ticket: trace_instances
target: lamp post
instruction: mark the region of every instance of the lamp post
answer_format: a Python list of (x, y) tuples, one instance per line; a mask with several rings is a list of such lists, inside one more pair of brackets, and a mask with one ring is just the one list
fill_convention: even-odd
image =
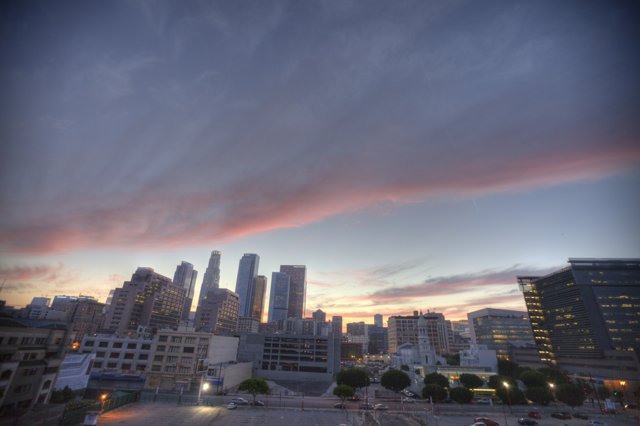
[(103, 393), (100, 397), (101, 403), (101, 411), (104, 411), (104, 406), (107, 399), (108, 395), (107, 393)]
[(509, 409), (510, 413), (511, 412), (511, 408), (510, 391), (510, 387), (509, 383), (505, 381), (503, 384), (506, 390), (507, 398)]
[[(503, 414), (505, 422), (505, 426), (508, 426), (508, 422), (505, 408), (503, 403), (502, 405)], [(503, 382), (503, 386), (504, 385), (506, 389), (507, 397), (509, 400), (509, 394), (508, 396), (509, 388), (509, 387), (507, 382)]]
[(554, 402), (556, 398), (555, 395), (555, 384), (550, 382), (551, 383), (548, 383), (550, 389)]
[(619, 400), (621, 406), (623, 410), (626, 410), (624, 402), (624, 393), (626, 382), (625, 380), (620, 380), (619, 383), (622, 389)]

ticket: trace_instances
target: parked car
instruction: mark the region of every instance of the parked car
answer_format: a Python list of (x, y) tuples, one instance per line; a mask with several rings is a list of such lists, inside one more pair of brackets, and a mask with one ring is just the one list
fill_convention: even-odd
[(408, 397), (403, 397), (402, 399), (401, 397), (401, 402), (404, 403), (415, 403), (415, 399)]
[(581, 412), (575, 412), (572, 414), (574, 418), (578, 418), (581, 419), (586, 420), (590, 417), (585, 413)]
[(229, 409), (236, 409), (237, 407), (238, 406), (234, 403), (232, 402), (228, 404), (227, 404), (226, 408)]
[(232, 403), (236, 405), (248, 405), (249, 403), (247, 400), (241, 397), (237, 397), (232, 399), (231, 402)]
[(486, 398), (480, 398), (474, 401), (478, 404), (491, 404), (491, 398), (490, 398), (484, 397)]
[(375, 409), (373, 410), (387, 410), (390, 408), (387, 405), (378, 403), (380, 404), (375, 404), (373, 408)]
[(570, 413), (564, 412), (555, 412), (551, 414), (551, 418), (552, 417), (559, 419), (571, 419), (572, 417)]
[(348, 398), (348, 400), (353, 401), (359, 401), (360, 399), (359, 395), (355, 394), (354, 395)]
[(523, 418), (518, 419), (518, 423), (521, 425), (530, 426), (535, 426), (539, 423), (538, 422), (532, 419), (523, 417)]
[(474, 420), (474, 422), (478, 422), (483, 423), (487, 426), (499, 426), (499, 423), (489, 418), (481, 417), (476, 417)]
[(259, 400), (257, 400), (249, 402), (250, 405), (259, 406), (265, 406), (265, 403)]
[(374, 409), (374, 406), (372, 404), (368, 403), (363, 403), (359, 405), (359, 408), (362, 410), (370, 410)]
[(334, 404), (334, 408), (342, 409), (346, 409), (346, 404), (345, 404), (341, 402)]
[(535, 411), (531, 411), (528, 413), (528, 417), (534, 418), (537, 419), (541, 419), (541, 414), (537, 411), (533, 410)]
[(593, 420), (588, 424), (591, 426), (607, 426), (607, 423), (602, 422), (597, 420)]

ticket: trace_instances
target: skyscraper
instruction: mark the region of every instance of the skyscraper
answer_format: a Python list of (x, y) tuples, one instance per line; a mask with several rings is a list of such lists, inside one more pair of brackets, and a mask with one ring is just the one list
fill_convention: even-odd
[(326, 322), (326, 313), (320, 309), (318, 309), (312, 313), (312, 317), (314, 321), (318, 323), (323, 324)]
[(531, 326), (526, 312), (501, 309), (487, 308), (467, 313), (473, 345), (474, 344), (486, 345), (488, 350), (495, 350), (499, 358), (508, 359), (509, 355), (509, 342), (533, 343), (533, 336), (531, 330)]
[(287, 313), (288, 309), (290, 280), (289, 275), (281, 272), (273, 272), (272, 275), (269, 303), (268, 321), (271, 322), (281, 320), (286, 320), (288, 316)]
[(383, 316), (380, 314), (375, 314), (374, 317), (374, 325), (377, 327), (383, 327)]
[(220, 289), (211, 289), (208, 293), (197, 309), (194, 323), (196, 331), (204, 331), (219, 334), (230, 334), (236, 331), (238, 324), (239, 298), (237, 294), (227, 289), (224, 288)]
[(290, 276), (290, 279), (288, 310), (287, 314), (288, 318), (303, 318), (305, 313), (306, 297), (306, 266), (302, 265), (280, 265), (280, 272), (285, 273)]
[(211, 253), (208, 265), (205, 272), (201, 286), (198, 302), (199, 305), (203, 299), (207, 296), (209, 290), (211, 290), (219, 288), (220, 269), (221, 253), (220, 251), (215, 251), (214, 249)]
[(182, 287), (173, 285), (172, 280), (155, 272), (152, 268), (139, 267), (132, 276), (130, 281), (126, 281), (121, 288), (116, 289), (104, 321), (104, 328), (112, 332), (121, 333), (132, 331), (137, 331), (138, 326), (151, 327), (155, 329), (168, 328), (177, 328), (180, 322), (186, 290)]
[(177, 266), (174, 274), (173, 283), (174, 285), (182, 287), (186, 290), (184, 304), (182, 312), (182, 320), (187, 322), (191, 310), (195, 288), (197, 275), (197, 271), (193, 269), (193, 265), (183, 260), (180, 265)]
[(251, 317), (254, 297), (255, 281), (258, 272), (259, 264), (259, 256), (256, 254), (244, 254), (239, 263), (235, 292), (240, 296), (240, 307), (239, 316)]
[(254, 294), (252, 306), (252, 313), (251, 317), (261, 323), (264, 309), (264, 301), (266, 292), (267, 280), (266, 276), (259, 275), (255, 278), (254, 289)]
[(640, 351), (640, 320), (637, 315), (640, 310), (640, 259), (569, 259), (570, 266), (543, 277), (519, 276), (518, 281), (526, 303), (535, 342), (542, 361), (552, 365), (557, 365), (573, 374), (617, 380), (637, 378), (640, 365), (638, 358)]

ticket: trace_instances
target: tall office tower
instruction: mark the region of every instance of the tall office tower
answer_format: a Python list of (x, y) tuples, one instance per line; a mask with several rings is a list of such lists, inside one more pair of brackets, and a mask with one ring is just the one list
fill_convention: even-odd
[(88, 296), (76, 296), (56, 295), (51, 306), (53, 310), (66, 313), (66, 319), (69, 324), (68, 328), (74, 334), (73, 339), (80, 342), (85, 334), (96, 334), (104, 318), (103, 312), (106, 304), (98, 302), (95, 298)]
[(255, 278), (254, 289), (254, 294), (251, 313), (251, 317), (261, 323), (264, 309), (264, 301), (266, 292), (267, 280), (266, 276), (259, 275)]
[(182, 261), (180, 265), (177, 266), (174, 274), (173, 283), (174, 285), (182, 287), (186, 290), (184, 304), (182, 314), (182, 321), (188, 321), (192, 305), (198, 271), (193, 269), (193, 265), (188, 262)]
[(289, 275), (290, 279), (289, 301), (288, 308), (288, 318), (303, 318), (305, 314), (306, 300), (306, 266), (302, 265), (280, 265), (280, 271)]
[(139, 267), (132, 276), (130, 281), (124, 282), (122, 288), (115, 289), (111, 304), (104, 319), (104, 329), (120, 334), (137, 331), (139, 326), (150, 327), (156, 330), (163, 328), (177, 328), (180, 322), (186, 290), (182, 287), (173, 285), (171, 279), (157, 273), (151, 268)]
[(396, 353), (399, 346), (405, 343), (410, 343), (417, 346), (419, 344), (418, 335), (418, 320), (422, 316), (426, 319), (426, 332), (433, 348), (438, 355), (443, 355), (449, 353), (451, 344), (453, 340), (453, 334), (442, 313), (428, 312), (424, 314), (415, 311), (413, 316), (393, 316), (388, 318), (388, 327), (389, 353)]
[(332, 329), (333, 335), (337, 338), (341, 339), (342, 337), (342, 320), (343, 320), (342, 316), (333, 316), (331, 321), (332, 325)]
[(205, 272), (201, 286), (198, 302), (199, 305), (203, 299), (206, 297), (209, 291), (215, 289), (219, 288), (220, 270), (221, 252), (213, 250), (211, 253), (208, 265)]
[(374, 317), (374, 325), (377, 327), (383, 327), (383, 316), (380, 314), (375, 314)]
[(289, 295), (290, 279), (288, 274), (281, 272), (273, 272), (272, 276), (269, 303), (268, 321), (272, 322), (280, 320), (286, 320), (288, 316)]
[(254, 297), (255, 281), (258, 272), (259, 264), (259, 256), (256, 254), (244, 254), (242, 258), (240, 259), (235, 291), (240, 296), (240, 309), (239, 316), (251, 317)]
[(526, 303), (534, 338), (542, 361), (552, 365), (556, 365), (572, 374), (611, 380), (637, 380), (640, 364), (638, 357), (640, 350), (640, 266), (640, 259), (569, 259), (569, 266), (543, 277), (521, 276), (517, 278)]
[(318, 309), (312, 313), (312, 317), (314, 321), (318, 323), (323, 324), (326, 322), (326, 313), (320, 309)]
[(366, 335), (366, 325), (362, 320), (361, 322), (347, 323), (346, 327), (347, 329), (347, 333), (354, 336), (362, 336)]
[(533, 337), (528, 316), (526, 312), (501, 309), (485, 308), (467, 314), (470, 327), (471, 338), (473, 344), (487, 345), (487, 349), (495, 350), (499, 358), (509, 359), (509, 342), (533, 343)]
[(194, 322), (196, 331), (203, 331), (218, 334), (230, 334), (236, 331), (238, 326), (240, 299), (237, 294), (227, 289), (222, 288), (210, 290), (197, 309)]

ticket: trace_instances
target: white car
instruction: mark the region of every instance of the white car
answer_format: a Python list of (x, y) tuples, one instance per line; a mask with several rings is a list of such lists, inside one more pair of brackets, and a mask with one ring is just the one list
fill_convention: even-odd
[(401, 400), (402, 403), (415, 403), (415, 399), (407, 397), (403, 397)]
[(248, 405), (249, 403), (247, 400), (241, 397), (236, 397), (231, 400), (231, 404), (232, 403), (236, 405)]
[(232, 402), (228, 404), (227, 404), (226, 408), (231, 410), (232, 409), (236, 409), (237, 407), (238, 406), (234, 403)]
[(387, 405), (383, 404), (375, 404), (374, 406), (374, 410), (387, 410), (390, 408)]

